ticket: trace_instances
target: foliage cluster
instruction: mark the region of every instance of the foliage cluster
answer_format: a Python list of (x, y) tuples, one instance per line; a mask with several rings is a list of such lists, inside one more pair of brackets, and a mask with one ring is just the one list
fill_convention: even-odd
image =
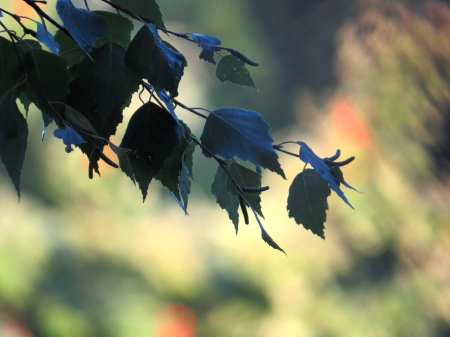
[[(211, 190), (221, 208), (226, 210), (237, 232), (240, 208), (245, 223), (249, 224), (248, 209), (253, 213), (261, 231), (263, 240), (272, 247), (284, 252), (272, 239), (262, 225), (261, 193), (269, 189), (261, 183), (261, 169), (267, 169), (286, 178), (279, 162), (277, 152), (295, 156), (313, 168), (304, 170), (293, 180), (287, 201), (288, 216), (324, 239), (324, 225), (328, 208), (327, 199), (332, 189), (352, 208), (339, 185), (353, 188), (346, 183), (340, 168), (352, 161), (354, 157), (339, 162), (340, 150), (328, 158), (320, 158), (302, 141), (285, 141), (276, 145), (270, 134), (270, 127), (257, 112), (234, 107), (224, 107), (212, 111), (202, 108), (188, 107), (177, 99), (178, 90), (187, 62), (183, 54), (159, 36), (167, 34), (195, 44), (200, 48), (199, 58), (216, 66), (216, 76), (221, 81), (257, 89), (247, 67), (259, 64), (233, 48), (223, 47), (219, 38), (202, 34), (174, 32), (166, 28), (160, 9), (155, 0), (98, 0), (110, 6), (111, 11), (91, 11), (86, 0), (86, 8), (76, 8), (70, 0), (57, 0), (56, 7), (62, 26), (40, 7), (46, 1), (22, 0), (34, 9), (40, 18), (34, 30), (23, 23), (25, 18), (0, 8), (0, 24), (3, 30), (0, 40), (0, 157), (20, 197), (20, 177), (27, 147), (28, 129), (26, 119), (18, 108), (17, 101), (21, 102), (27, 114), (32, 103), (41, 111), (44, 124), (42, 140), (49, 124), (53, 122), (57, 125), (54, 136), (62, 139), (68, 154), (77, 146), (89, 159), (89, 177), (93, 178), (94, 172), (100, 175), (98, 161), (102, 160), (113, 167), (120, 168), (140, 189), (145, 200), (150, 182), (155, 179), (167, 188), (186, 214), (193, 172), (193, 153), (198, 145), (205, 157), (214, 159), (219, 164)], [(123, 109), (130, 105), (132, 94), (147, 91), (151, 96), (132, 115), (121, 143), (117, 146), (109, 140), (123, 119)], [(177, 117), (176, 108), (185, 109), (206, 120), (200, 138), (193, 134), (187, 125)], [(15, 19), (23, 29), (23, 36), (7, 27), (1, 19), (5, 15)], [(118, 164), (106, 156), (102, 150), (108, 145), (117, 156)], [(283, 146), (289, 142), (300, 146), (299, 154), (286, 151)], [(49, 23), (58, 29), (53, 36), (48, 28)], [(140, 28), (133, 37), (135, 27)]]

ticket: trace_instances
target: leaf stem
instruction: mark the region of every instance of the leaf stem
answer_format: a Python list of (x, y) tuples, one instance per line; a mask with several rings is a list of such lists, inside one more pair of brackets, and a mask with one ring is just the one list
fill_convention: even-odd
[(62, 31), (71, 38), (73, 38), (72, 37), (68, 30), (62, 26), (46, 13), (38, 6), (37, 6), (35, 2), (45, 3), (45, 2), (29, 0), (23, 0), (24, 2), (30, 6), (37, 12), (40, 17), (44, 17), (56, 27), (60, 30)]
[(24, 34), (28, 34), (31, 35), (36, 38), (37, 37), (37, 33), (33, 30), (25, 26), (21, 21), (22, 18), (25, 18), (30, 20), (36, 22), (36, 21), (30, 18), (22, 16), (15, 14), (3, 9), (4, 8), (0, 8), (0, 11), (12, 17), (22, 28), (24, 32)]

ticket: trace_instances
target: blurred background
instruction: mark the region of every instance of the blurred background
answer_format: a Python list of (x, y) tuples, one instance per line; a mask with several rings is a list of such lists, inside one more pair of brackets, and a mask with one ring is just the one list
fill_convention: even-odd
[[(261, 195), (266, 229), (289, 257), (265, 245), (254, 220), (247, 226), (242, 225), (237, 236), (226, 212), (219, 208), (209, 190), (217, 165), (196, 153), (193, 184), (187, 217), (157, 181), (152, 182), (145, 204), (138, 188), (120, 171), (101, 166), (102, 178), (88, 179), (88, 162), (79, 150), (67, 155), (61, 141), (53, 137), (51, 127), (42, 145), (40, 141), (42, 122), (33, 106), (28, 117), (30, 133), (22, 179), (22, 196), (20, 203), (2, 165), (0, 179), (0, 337), (88, 337), (92, 336), (175, 337), (269, 337), (450, 336), (450, 1), (431, 0), (271, 0), (159, 0), (166, 23), (171, 30), (220, 36), (223, 45), (236, 48), (262, 64), (251, 70), (259, 91), (221, 83), (214, 77), (214, 67), (198, 58), (199, 48), (186, 42), (171, 40), (190, 62), (180, 87), (180, 100), (189, 106), (201, 106), (212, 109), (231, 105), (259, 111), (272, 127), (275, 142), (304, 140), (320, 156), (331, 156), (339, 147), (344, 158), (354, 155), (357, 159), (343, 170), (347, 181), (365, 194), (344, 191), (356, 210), (352, 210), (334, 194), (330, 197), (325, 242), (287, 217), (286, 201), (290, 184), (304, 166), (297, 158), (279, 154), (288, 180), (267, 172), (262, 182), (272, 188)], [(36, 18), (21, 0), (2, 0), (2, 8)], [(198, 135), (204, 121), (180, 109), (179, 115)], [(137, 99), (125, 113), (126, 122), (139, 104)], [(48, 12), (55, 16), (54, 1), (48, 1)], [(126, 123), (120, 127), (115, 143), (119, 143)], [(298, 147), (286, 148), (297, 153)]]

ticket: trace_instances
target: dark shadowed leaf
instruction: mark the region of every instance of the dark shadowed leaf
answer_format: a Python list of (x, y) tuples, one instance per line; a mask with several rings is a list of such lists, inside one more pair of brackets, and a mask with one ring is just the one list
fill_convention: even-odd
[(24, 59), (27, 69), (29, 78), (26, 84), (25, 94), (28, 100), (36, 105), (41, 111), (46, 113), (53, 119), (58, 120), (58, 117), (48, 103), (50, 101), (65, 102), (69, 91), (70, 74), (69, 74), (66, 61), (58, 56), (43, 50), (35, 49), (30, 49), (26, 54)]
[(49, 48), (52, 53), (57, 54), (58, 54), (58, 46), (55, 42), (54, 40), (54, 36), (50, 33), (47, 30), (42, 23), (38, 22), (37, 23), (37, 36), (38, 40)]
[(20, 182), (21, 172), (25, 156), (27, 146), (28, 128), (27, 123), (24, 117), (20, 112), (18, 108), (14, 97), (15, 95), (0, 96), (0, 157), (15, 187), (15, 188), (20, 199)]
[(287, 202), (287, 208), (289, 216), (295, 220), (297, 224), (302, 224), (305, 229), (310, 230), (315, 234), (324, 239), (324, 224), (326, 220), (326, 212), (328, 209), (327, 197), (331, 194), (331, 191), (326, 180), (325, 181), (315, 169), (306, 169), (295, 177), (290, 187)]
[(59, 128), (54, 130), (54, 136), (63, 140), (63, 142), (66, 146), (65, 150), (68, 154), (69, 153), (73, 151), (72, 145), (77, 146), (82, 144), (86, 142), (85, 141), (82, 137), (79, 132), (72, 128), (68, 126), (63, 127), (65, 128)]
[(221, 166), (219, 166), (215, 175), (213, 183), (211, 187), (211, 193), (215, 196), (218, 203), (220, 207), (228, 212), (229, 218), (233, 223), (237, 234), (238, 230), (239, 216), (238, 210), (239, 206), (239, 201), (238, 197), (229, 190), (228, 181), (229, 178)]
[(57, 43), (59, 47), (59, 56), (66, 60), (69, 67), (71, 67), (80, 62), (86, 55), (76, 42), (62, 31), (58, 30), (55, 35), (54, 38), (55, 43)]
[(360, 192), (346, 182), (344, 179), (343, 173), (339, 166), (334, 166), (331, 168), (331, 172), (340, 184), (341, 183), (348, 188), (349, 188), (358, 192)]
[[(261, 175), (231, 160), (227, 160), (227, 166), (229, 171), (231, 175), (235, 181), (239, 186), (254, 187), (261, 187)], [(258, 192), (250, 193), (244, 192), (244, 196), (245, 198), (255, 210), (257, 213), (263, 217), (261, 206), (261, 192), (257, 193)], [(237, 198), (238, 192), (233, 183), (230, 179), (227, 179), (228, 188)]]
[(216, 61), (214, 59), (214, 53), (215, 47), (221, 44), (221, 40), (216, 37), (212, 36), (204, 35), (200, 34), (192, 33), (193, 40), (202, 48), (202, 52), (200, 53), (199, 58), (204, 60), (213, 64), (216, 64)]
[(5, 38), (0, 36), (0, 96), (4, 95), (8, 92), (14, 92), (17, 96), (21, 92), (18, 90), (12, 90), (17, 86), (18, 86), (25, 77), (25, 74), (21, 66), (20, 61), (15, 50), (13, 43)]
[(184, 130), (184, 137), (181, 137), (180, 143), (173, 151), (170, 157), (166, 159), (163, 165), (160, 169), (155, 177), (164, 186), (172, 193), (174, 198), (178, 201), (180, 205), (184, 205), (180, 202), (181, 196), (179, 188), (180, 180), (180, 176), (182, 168), (182, 157), (185, 150), (189, 147), (190, 141), (190, 136), (191, 132), (188, 126), (181, 122)]
[(154, 25), (149, 24), (142, 27), (133, 39), (128, 48), (125, 59), (130, 68), (141, 78), (145, 78), (155, 87), (163, 89), (169, 92), (172, 97), (178, 96), (178, 86), (184, 71), (185, 59), (183, 55), (166, 45), (159, 36), (157, 30)]
[(191, 142), (190, 146), (184, 151), (182, 158), (182, 168), (180, 174), (180, 180), (179, 187), (185, 212), (187, 215), (188, 196), (190, 192), (192, 173), (192, 168), (193, 154), (195, 150), (196, 143)]
[[(217, 154), (227, 159), (231, 159), (236, 156), (243, 160), (251, 161), (253, 164), (261, 166), (279, 174), (284, 178), (284, 173), (278, 161), (278, 157), (275, 151), (272, 147), (273, 140), (269, 133), (270, 127), (262, 118), (260, 114), (254, 111), (237, 108), (222, 108), (211, 112), (208, 117), (201, 137), (201, 141), (204, 146), (214, 154)], [(204, 156), (210, 157), (207, 152), (203, 151)]]
[(287, 255), (283, 249), (272, 239), (263, 226), (258, 216), (255, 211), (256, 210), (252, 210), (256, 219), (261, 230), (262, 239), (270, 246), (273, 248), (282, 252), (287, 256)]
[(135, 181), (134, 176), (129, 157), (129, 153), (131, 150), (129, 149), (118, 147), (113, 144), (109, 141), (109, 145), (114, 153), (117, 155), (119, 161), (119, 165), (121, 169), (133, 182), (135, 185)]
[(63, 22), (65, 27), (82, 50), (88, 54), (91, 49), (95, 46), (97, 39), (103, 36), (107, 33), (107, 24), (100, 16), (88, 10), (75, 7), (70, 0), (58, 0), (56, 6), (57, 13)]
[(164, 28), (164, 23), (162, 18), (162, 14), (159, 6), (155, 0), (112, 0), (110, 1), (118, 5), (127, 9), (135, 14), (139, 15), (145, 21), (156, 24), (156, 26)]
[(333, 190), (339, 195), (337, 196), (341, 197), (352, 209), (353, 207), (347, 199), (342, 191), (337, 184), (336, 177), (332, 174), (331, 169), (325, 162), (322, 158), (318, 157), (305, 143), (300, 141), (301, 142), (296, 142), (301, 146), (300, 151), (300, 159), (304, 162), (310, 164), (321, 176), (323, 178), (328, 182), (332, 190)]
[(218, 64), (215, 72), (218, 79), (222, 82), (230, 81), (229, 82), (243, 86), (248, 86), (256, 89), (256, 86), (249, 72), (245, 66), (245, 62), (233, 55), (229, 55), (222, 57)]
[(76, 69), (76, 73), (79, 77), (79, 84), (87, 93), (96, 106), (101, 119), (104, 123), (115, 110), (119, 106), (124, 106), (131, 101), (132, 94), (138, 90), (140, 81), (128, 67), (125, 63), (125, 50), (117, 44), (113, 43), (107, 43), (91, 53), (91, 55), (95, 61), (85, 58)]
[(144, 201), (145, 200), (150, 182), (164, 164), (165, 160), (170, 157), (173, 151), (179, 144), (182, 131), (178, 124), (168, 111), (151, 102), (149, 102), (139, 108), (133, 115), (130, 120), (128, 125), (120, 147), (130, 149), (131, 151), (129, 156), (134, 176), (142, 192)]

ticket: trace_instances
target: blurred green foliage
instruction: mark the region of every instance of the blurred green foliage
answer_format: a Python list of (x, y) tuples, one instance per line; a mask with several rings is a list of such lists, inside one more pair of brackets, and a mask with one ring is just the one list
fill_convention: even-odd
[[(260, 93), (211, 82), (188, 74), (186, 87), (198, 87), (207, 93), (198, 94), (192, 89), (193, 96), (215, 107), (234, 105), (258, 110), (270, 121), (279, 120), (274, 138), (306, 140), (327, 156), (338, 147), (345, 153), (356, 153), (357, 161), (346, 175), (364, 195), (352, 194), (353, 211), (332, 197), (334, 213), (328, 215), (325, 242), (294, 225), (281, 206), (290, 184), (270, 174), (263, 178), (272, 187), (263, 197), (267, 227), (290, 257), (279, 254), (256, 238), (258, 229), (254, 222), (241, 230), (237, 238), (225, 212), (203, 198), (191, 200), (188, 218), (172, 200), (163, 196), (159, 185), (152, 184), (146, 203), (141, 205), (139, 191), (119, 172), (105, 171), (104, 177), (90, 181), (87, 177), (87, 163), (78, 151), (67, 155), (58, 141), (49, 137), (40, 145), (41, 121), (33, 109), (29, 112), (30, 138), (22, 182), (23, 194), (20, 204), (2, 168), (0, 182), (0, 335), (5, 337), (46, 336), (157, 336), (187, 337), (192, 336), (347, 336), (434, 336), (450, 336), (450, 231), (448, 149), (450, 110), (450, 7), (442, 1), (344, 1), (340, 6), (329, 0), (318, 1), (316, 6), (308, 5), (306, 0), (285, 2), (249, 1), (188, 0), (181, 3), (169, 0), (161, 4), (168, 25), (183, 25), (196, 32), (221, 36), (224, 45), (232, 45), (261, 62), (261, 69), (253, 74)], [(209, 189), (215, 169), (207, 176), (208, 166), (198, 165), (193, 175)], [(299, 161), (281, 158), (289, 181), (299, 170)], [(192, 60), (187, 70), (210, 65)], [(192, 195), (202, 196), (198, 183)], [(301, 62), (294, 63), (297, 55), (303, 55)]]

